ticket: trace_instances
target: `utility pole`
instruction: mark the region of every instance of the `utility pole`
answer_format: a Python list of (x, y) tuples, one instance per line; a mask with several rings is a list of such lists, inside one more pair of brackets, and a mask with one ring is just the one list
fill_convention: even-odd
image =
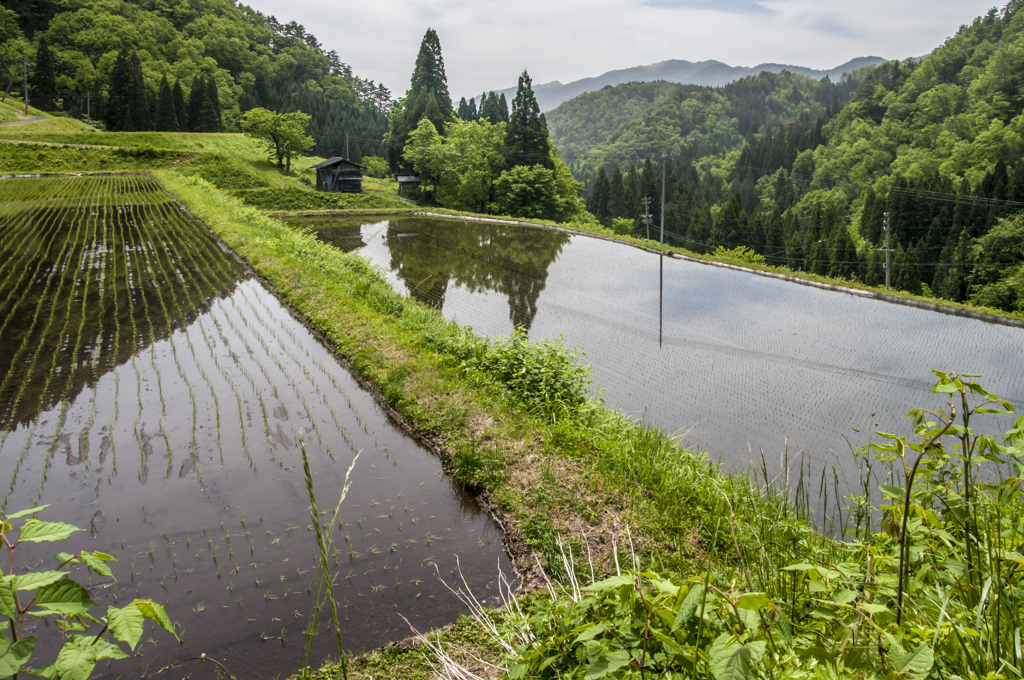
[(884, 249), (879, 249), (884, 251), (886, 259), (885, 266), (885, 276), (886, 280), (885, 285), (887, 291), (890, 287), (891, 267), (891, 261), (890, 254), (892, 250), (890, 246), (891, 217), (889, 212), (885, 212), (884, 215), (885, 222), (884, 226), (886, 234), (886, 245)]
[(29, 104), (28, 91), (27, 68), (29, 60), (28, 56), (23, 56), (22, 59), (23, 71), (24, 93), (25, 114), (27, 117), (28, 113)]
[(346, 134), (346, 160), (348, 160), (350, 156), (349, 155), (349, 135), (347, 131)]
[(86, 115), (87, 120), (91, 122), (90, 107), (90, 102), (91, 96), (88, 88), (85, 97), (87, 104), (87, 117)]
[(653, 217), (650, 211), (650, 204), (651, 200), (649, 196), (642, 199), (644, 207), (644, 213), (642, 216), (642, 221), (646, 228), (646, 236), (649, 241), (650, 238), (650, 231), (653, 221)]
[(665, 183), (667, 160), (667, 155), (663, 153), (662, 160), (663, 158), (663, 181), (661, 195), (661, 225), (660, 244), (664, 245), (665, 204), (665, 189), (666, 185)]

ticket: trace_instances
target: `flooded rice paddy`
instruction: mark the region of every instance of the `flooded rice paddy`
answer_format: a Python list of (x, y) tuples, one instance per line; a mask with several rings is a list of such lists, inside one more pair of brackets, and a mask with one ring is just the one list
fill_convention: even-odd
[[(410, 218), (365, 224), (322, 221), (302, 223), (317, 230), (322, 241), (359, 252), (386, 270), (395, 288), (443, 311), (444, 315), (489, 336), (506, 335), (521, 324), (533, 339), (564, 337), (565, 344), (584, 350), (608, 404), (678, 435), (730, 466), (745, 467), (753, 454), (759, 470), (762, 447), (770, 476), (777, 472), (788, 441), (789, 461), (806, 460), (815, 481), (838, 460), (839, 474), (854, 482), (857, 474), (848, 440), (857, 448), (868, 440), (872, 429), (910, 434), (904, 414), (913, 407), (942, 405), (929, 391), (935, 382), (929, 368), (981, 374), (988, 390), (1024, 406), (1024, 330), (830, 291), (733, 270), (655, 255), (629, 246), (555, 230), (446, 219)], [(1006, 430), (1013, 422), (1006, 417), (998, 424)]]
[[(165, 633), (146, 631), (137, 656), (116, 662), (102, 672), (137, 677), (172, 660), (204, 653), (220, 660), (238, 677), (273, 677), (297, 670), (310, 606), (317, 556), (296, 437), (307, 441), (320, 508), (334, 507), (352, 457), (361, 451), (332, 552), (345, 648), (372, 648), (410, 633), (400, 614), (421, 630), (452, 621), (462, 609), (438, 580), (437, 571), (450, 580), (457, 559), (476, 593), (496, 596), (498, 569), (511, 573), (498, 530), (473, 499), (456, 490), (442, 474), (439, 461), (402, 433), (313, 335), (149, 177), (6, 179), (0, 183), (0, 466), (4, 510), (11, 512), (37, 504), (52, 504), (40, 517), (84, 528), (59, 548), (101, 550), (115, 555), (114, 580), (92, 577), (89, 593), (102, 606), (147, 596), (165, 604), (184, 641), (180, 647)], [(35, 552), (19, 546), (16, 567), (50, 568), (54, 545)], [(312, 661), (319, 664), (334, 645), (325, 616)], [(40, 642), (37, 665), (51, 662), (56, 648)], [(52, 641), (54, 632), (38, 626), (35, 632)]]

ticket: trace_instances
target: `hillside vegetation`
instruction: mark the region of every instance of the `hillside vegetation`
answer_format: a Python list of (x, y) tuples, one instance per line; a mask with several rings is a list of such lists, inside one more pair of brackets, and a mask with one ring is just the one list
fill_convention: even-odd
[[(665, 223), (670, 242), (698, 252), (747, 247), (775, 266), (879, 285), (885, 282), (886, 213), (890, 215), (891, 284), (900, 290), (1009, 311), (1024, 312), (1024, 220), (1015, 216), (1024, 206), (1024, 96), (1021, 89), (1024, 64), (1024, 16), (1017, 1), (965, 25), (927, 58), (865, 68), (835, 84), (792, 74), (762, 74), (718, 89), (680, 87), (653, 105), (633, 84), (583, 96), (550, 114), (556, 144), (565, 139), (578, 154), (569, 160), (577, 177), (586, 183), (587, 208), (609, 227), (615, 218), (630, 220), (633, 233), (640, 231), (641, 197), (651, 197), (655, 224), (661, 219), (661, 154), (668, 153)], [(643, 112), (609, 132), (604, 108), (621, 99), (633, 103), (628, 110)]]
[[(13, 74), (17, 89), (21, 84), (20, 56), (30, 57), (30, 100), (42, 109), (95, 120), (113, 130), (212, 131), (238, 131), (241, 113), (258, 106), (277, 111), (303, 111), (313, 116), (309, 131), (316, 141), (314, 153), (325, 156), (344, 153), (347, 132), (352, 158), (380, 154), (380, 145), (392, 99), (386, 88), (356, 76), (334, 51), (325, 51), (316, 38), (296, 22), (282, 23), (247, 6), (224, 0), (201, 0), (175, 5), (159, 2), (83, 2), (79, 0), (4, 0), (0, 13), (0, 74), (5, 84)], [(131, 110), (131, 120), (124, 121), (124, 110)]]

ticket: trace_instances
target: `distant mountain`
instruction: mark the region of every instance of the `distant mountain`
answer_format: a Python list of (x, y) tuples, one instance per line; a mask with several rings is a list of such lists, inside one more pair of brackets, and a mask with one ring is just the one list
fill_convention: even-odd
[[(585, 78), (564, 85), (557, 81), (537, 85), (533, 88), (541, 110), (545, 112), (555, 109), (561, 104), (586, 92), (598, 90), (608, 85), (614, 86), (625, 83), (663, 81), (675, 83), (720, 87), (739, 79), (765, 71), (778, 74), (784, 70), (818, 79), (827, 76), (834, 81), (843, 75), (867, 66), (880, 64), (888, 61), (879, 57), (860, 57), (829, 70), (819, 70), (798, 66), (773, 63), (765, 63), (752, 67), (731, 66), (715, 60), (708, 60), (696, 63), (683, 60), (669, 60), (654, 64), (607, 72), (597, 77)], [(516, 87), (498, 91), (505, 94), (510, 103), (516, 92)]]

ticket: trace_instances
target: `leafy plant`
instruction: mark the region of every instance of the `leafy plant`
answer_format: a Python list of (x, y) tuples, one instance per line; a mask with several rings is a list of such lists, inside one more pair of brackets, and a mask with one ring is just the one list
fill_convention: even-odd
[(586, 401), (590, 384), (589, 369), (578, 362), (579, 352), (566, 349), (559, 341), (544, 340), (537, 342), (530, 342), (523, 328), (517, 328), (511, 336), (497, 340), (481, 357), (467, 359), (464, 364), (468, 370), (478, 370), (492, 377), (505, 387), (513, 397), (533, 406), (546, 415), (552, 416), (564, 409), (576, 410)]
[[(113, 578), (108, 562), (115, 561), (112, 556), (98, 551), (82, 551), (76, 555), (60, 552), (55, 557), (59, 565), (53, 570), (14, 574), (14, 550), (23, 543), (50, 543), (63, 541), (80, 528), (65, 523), (41, 521), (32, 517), (50, 506), (46, 505), (4, 516), (0, 522), (0, 538), (8, 551), (9, 572), (0, 578), (0, 614), (8, 619), (0, 627), (0, 675), (6, 677), (23, 672), (52, 679), (83, 680), (90, 676), (97, 662), (104, 659), (120, 659), (128, 656), (119, 643), (126, 643), (133, 652), (142, 636), (146, 618), (151, 620), (178, 639), (174, 626), (162, 606), (150, 600), (137, 599), (120, 609), (109, 605), (105, 616), (98, 618), (89, 613), (96, 604), (85, 589), (64, 570), (76, 565), (83, 565), (99, 576)], [(37, 635), (23, 636), (27, 615), (54, 623), (60, 632), (60, 649), (51, 665), (36, 669), (27, 667), (38, 641)], [(27, 517), (18, 531), (14, 529), (11, 521)]]

